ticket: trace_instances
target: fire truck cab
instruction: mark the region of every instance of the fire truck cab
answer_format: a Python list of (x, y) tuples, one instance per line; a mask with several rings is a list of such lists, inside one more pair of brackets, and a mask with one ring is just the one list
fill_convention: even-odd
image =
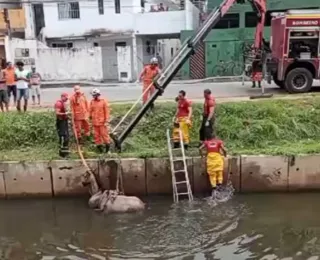
[(290, 93), (303, 93), (307, 92), (311, 89), (314, 79), (320, 79), (320, 44), (319, 40), (320, 36), (320, 10), (292, 10), (285, 13), (272, 13), (270, 45), (271, 52), (266, 64), (266, 71), (269, 76), (269, 83), (273, 80), (278, 86), (285, 89)]

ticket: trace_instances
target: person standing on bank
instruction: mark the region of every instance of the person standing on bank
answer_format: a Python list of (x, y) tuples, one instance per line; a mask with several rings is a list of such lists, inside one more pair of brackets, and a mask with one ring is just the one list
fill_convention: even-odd
[(6, 69), (4, 71), (4, 76), (6, 80), (6, 84), (8, 91), (8, 96), (9, 102), (10, 104), (10, 98), (12, 93), (14, 104), (14, 106), (16, 106), (17, 94), (17, 88), (15, 78), (15, 68), (11, 62), (8, 62), (7, 65)]
[(214, 98), (211, 93), (211, 90), (207, 89), (205, 90), (204, 91), (204, 99), (203, 114), (201, 126), (199, 133), (200, 137), (200, 143), (202, 143), (207, 135), (213, 134), (214, 130), (215, 112), (215, 107), (216, 103)]
[[(187, 151), (189, 145), (190, 139), (189, 130), (191, 126), (192, 108), (192, 102), (186, 98), (186, 92), (182, 89), (179, 93), (177, 103), (177, 109), (176, 113), (174, 117), (174, 123), (178, 123), (182, 134), (184, 146)], [(174, 148), (179, 148), (180, 144), (180, 139), (179, 137), (179, 142), (175, 141), (174, 142)]]
[(29, 95), (29, 83), (30, 73), (26, 70), (24, 68), (24, 63), (22, 62), (17, 62), (17, 68), (15, 72), (15, 77), (17, 89), (17, 110), (20, 111), (21, 111), (21, 100), (23, 97), (24, 101), (24, 106), (23, 108), (25, 113), (27, 111)]
[(36, 67), (34, 66), (32, 66), (32, 70), (30, 78), (31, 92), (33, 104), (34, 106), (36, 103), (36, 97), (37, 95), (38, 105), (40, 105), (40, 94), (41, 78), (40, 74), (37, 72), (36, 71)]
[(101, 98), (99, 89), (96, 88), (92, 90), (92, 96), (93, 98), (90, 103), (90, 115), (92, 122), (94, 141), (96, 145), (99, 152), (103, 153), (104, 147), (105, 145), (105, 153), (108, 153), (110, 148), (110, 139), (107, 125), (109, 121), (110, 117), (110, 108), (108, 103), (105, 99)]
[(8, 112), (9, 110), (9, 105), (8, 92), (6, 84), (6, 81), (4, 77), (4, 72), (2, 71), (0, 71), (0, 108), (2, 112)]
[(56, 123), (57, 132), (59, 137), (59, 155), (62, 157), (67, 157), (69, 154), (69, 123), (68, 121), (69, 117), (66, 106), (66, 102), (68, 101), (68, 94), (66, 93), (62, 93), (61, 95), (61, 99), (60, 99), (55, 103)]

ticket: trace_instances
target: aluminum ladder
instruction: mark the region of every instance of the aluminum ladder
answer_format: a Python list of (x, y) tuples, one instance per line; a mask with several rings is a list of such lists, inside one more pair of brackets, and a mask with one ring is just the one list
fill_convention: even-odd
[[(180, 143), (180, 148), (173, 148), (173, 140), (171, 136), (171, 131), (167, 128), (167, 136), (168, 148), (172, 178), (173, 192), (173, 199), (175, 203), (179, 201), (179, 196), (188, 196), (189, 201), (193, 201), (193, 196), (189, 178), (186, 160), (185, 151), (184, 147), (182, 133), (179, 129)], [(177, 181), (178, 173), (181, 180)], [(185, 191), (180, 192), (179, 189), (183, 189), (183, 187)], [(181, 162), (183, 166), (178, 169), (179, 163), (181, 167)]]

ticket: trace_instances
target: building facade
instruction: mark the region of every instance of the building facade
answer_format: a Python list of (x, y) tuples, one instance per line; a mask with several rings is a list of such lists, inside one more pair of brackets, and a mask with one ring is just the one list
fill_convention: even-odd
[(118, 0), (58, 1), (44, 0), (32, 3), (22, 2), (26, 19), (25, 38), (11, 40), (8, 59), (13, 60), (17, 58), (14, 49), (21, 49), (21, 45), (28, 46), (39, 72), (43, 74), (46, 80), (73, 80), (77, 79), (101, 81), (121, 81), (128, 82), (136, 80), (144, 64), (148, 63), (150, 59), (158, 54), (163, 58), (163, 63), (168, 63), (170, 55), (172, 50), (175, 54), (177, 42), (180, 38), (181, 30), (195, 30), (199, 25), (200, 10), (188, 0), (186, 1), (183, 9), (169, 0), (153, 0), (148, 2), (140, 0)]
[[(238, 76), (234, 74), (239, 73), (239, 68), (243, 68), (244, 54), (243, 47), (253, 41), (255, 28), (257, 21), (256, 15), (252, 10), (250, 5), (235, 5), (216, 26), (206, 38), (204, 42), (198, 47), (198, 51), (183, 67), (181, 71), (182, 78), (187, 79), (194, 79), (218, 76)], [(270, 36), (271, 12), (283, 12), (289, 9), (316, 9), (320, 8), (320, 0), (307, 0), (303, 1), (295, 0), (267, 0), (267, 5), (268, 11), (266, 17), (264, 36), (268, 40)], [(208, 3), (208, 9), (211, 10), (222, 2), (222, 0), (210, 0)], [(181, 34), (181, 42), (194, 33), (193, 31), (183, 31)]]

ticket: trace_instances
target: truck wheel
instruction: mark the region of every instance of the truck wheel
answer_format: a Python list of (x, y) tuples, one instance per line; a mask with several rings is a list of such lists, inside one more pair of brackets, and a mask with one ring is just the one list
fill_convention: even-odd
[(285, 80), (285, 86), (286, 90), (290, 93), (304, 93), (309, 92), (311, 88), (313, 83), (313, 77), (310, 71), (304, 68), (295, 68), (288, 73)]
[(286, 88), (285, 87), (284, 85), (284, 81), (278, 80), (276, 75), (277, 74), (273, 75), (273, 80), (276, 85), (282, 89)]

